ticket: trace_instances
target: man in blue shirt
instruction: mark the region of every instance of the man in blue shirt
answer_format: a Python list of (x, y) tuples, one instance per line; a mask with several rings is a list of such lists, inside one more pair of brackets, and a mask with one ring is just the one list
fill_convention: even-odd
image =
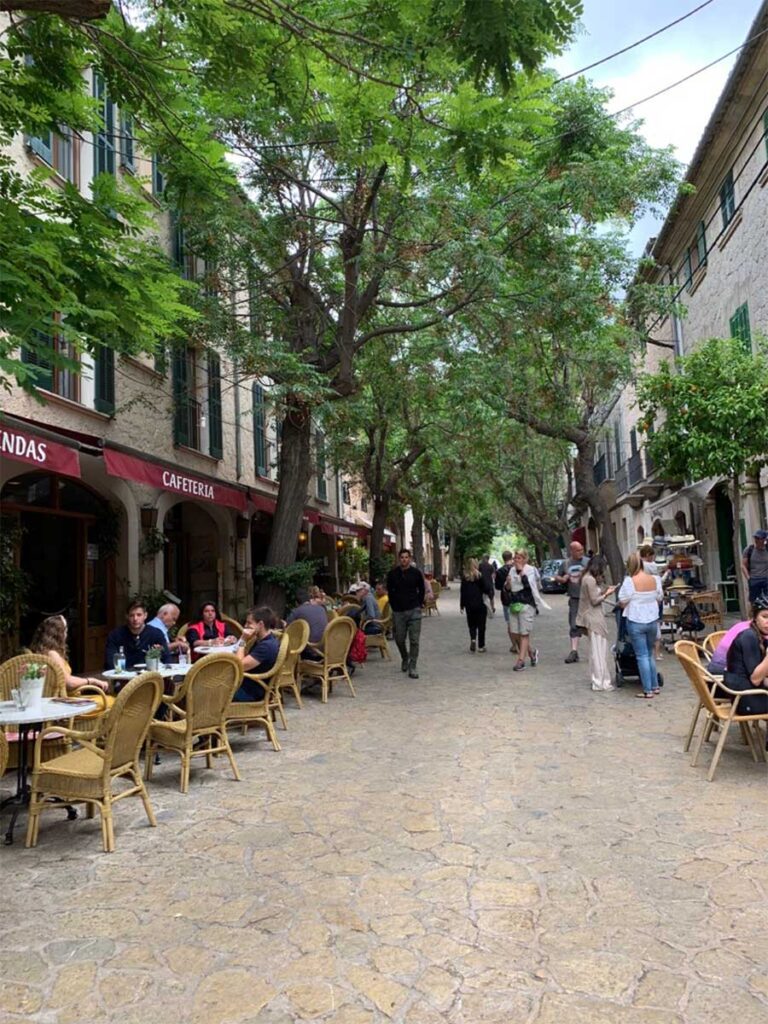
[(148, 622), (148, 626), (158, 629), (164, 634), (168, 647), (171, 652), (188, 652), (189, 646), (184, 639), (170, 640), (170, 635), (169, 631), (175, 626), (180, 614), (180, 609), (175, 603), (166, 603), (159, 608), (155, 617)]
[[(244, 672), (261, 674), (269, 671), (275, 664), (279, 651), (279, 641), (271, 631), (276, 625), (276, 614), (268, 607), (260, 607), (249, 610), (247, 614), (243, 634), (239, 641), (236, 653), (243, 661)], [(257, 681), (244, 678), (241, 685), (232, 699), (239, 702), (258, 702), (263, 700), (266, 693), (265, 688)], [(255, 642), (249, 653), (245, 655), (245, 645), (254, 636)]]
[(136, 600), (129, 605), (126, 616), (126, 624), (111, 631), (107, 639), (105, 654), (105, 669), (114, 669), (114, 657), (123, 649), (126, 661), (125, 669), (133, 669), (135, 665), (146, 662), (146, 653), (149, 648), (157, 646), (163, 649), (162, 661), (167, 664), (170, 660), (171, 655), (163, 632), (147, 624), (147, 611), (143, 602)]

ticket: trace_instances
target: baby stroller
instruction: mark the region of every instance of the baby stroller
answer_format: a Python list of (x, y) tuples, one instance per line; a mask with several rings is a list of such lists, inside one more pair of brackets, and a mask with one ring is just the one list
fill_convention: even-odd
[[(623, 609), (617, 604), (614, 610), (617, 626), (617, 640), (613, 647), (615, 658), (615, 686), (622, 687), (626, 678), (631, 678), (639, 679), (639, 670), (635, 652), (627, 634), (627, 620), (622, 616)], [(657, 672), (658, 687), (664, 687), (664, 681), (661, 672)]]

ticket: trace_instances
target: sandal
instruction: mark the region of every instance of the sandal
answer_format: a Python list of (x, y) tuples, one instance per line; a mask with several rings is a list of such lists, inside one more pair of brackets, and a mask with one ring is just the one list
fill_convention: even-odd
[(636, 699), (650, 699), (655, 696), (655, 692), (643, 692), (635, 694)]

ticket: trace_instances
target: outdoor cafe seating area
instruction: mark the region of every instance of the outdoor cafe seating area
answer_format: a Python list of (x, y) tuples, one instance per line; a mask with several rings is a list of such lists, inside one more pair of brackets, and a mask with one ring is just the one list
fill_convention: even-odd
[[(327, 704), (335, 683), (342, 683), (349, 697), (356, 696), (348, 665), (357, 626), (344, 612), (361, 609), (353, 594), (336, 596), (321, 644), (309, 645), (309, 625), (300, 619), (274, 631), (280, 642), (276, 661), (267, 672), (244, 672), (242, 659), (224, 646), (212, 648), (192, 664), (168, 664), (151, 671), (106, 670), (100, 674), (117, 693), (112, 698), (94, 685), (67, 691), (63, 669), (46, 655), (18, 655), (0, 665), (0, 781), (5, 799), (0, 806), (11, 815), (5, 842), (10, 845), (19, 813), (27, 809), (26, 847), (37, 846), (41, 819), (75, 819), (78, 805), (83, 806), (87, 820), (99, 812), (103, 851), (115, 850), (115, 804), (129, 797), (141, 798), (150, 826), (157, 825), (150, 794), (159, 754), (165, 778), (173, 759), (178, 758), (180, 792), (187, 793), (193, 771), (212, 768), (240, 781), (241, 774), (228, 736), (233, 729), (267, 741), (275, 752), (282, 750), (277, 731), (288, 731), (290, 716), (303, 708), (302, 692), (318, 684), (320, 700)], [(22, 709), (15, 702), (23, 674), (32, 660), (46, 669), (39, 705)], [(387, 636), (392, 624), (389, 608), (377, 622), (382, 632), (366, 637), (366, 647), (389, 659)], [(261, 685), (265, 696), (259, 701), (232, 700), (245, 678)], [(233, 617), (223, 617), (231, 634), (240, 638), (244, 627)], [(12, 796), (6, 793), (14, 772), (16, 787)], [(187, 628), (183, 624), (175, 635), (182, 638)]]

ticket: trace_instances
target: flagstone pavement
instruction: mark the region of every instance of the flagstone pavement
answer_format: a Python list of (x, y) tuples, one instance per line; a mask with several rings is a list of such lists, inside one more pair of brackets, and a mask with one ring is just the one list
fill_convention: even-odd
[(166, 755), (149, 790), (160, 822), (151, 830), (136, 799), (116, 805), (116, 853), (102, 854), (98, 822), (46, 815), (37, 850), (0, 847), (0, 1022), (162, 1024), (296, 1024), (310, 1020), (345, 1024), (734, 1024), (766, 1024), (768, 1015), (768, 775), (733, 735), (712, 784), (704, 778), (711, 750), (694, 769), (681, 750), (693, 696), (671, 655), (662, 664), (668, 681), (658, 701), (635, 701), (636, 683), (604, 695), (590, 692), (586, 663), (563, 665), (567, 647), (565, 598), (552, 597), (553, 611), (536, 619), (541, 665), (513, 675), (501, 615), (489, 622), (488, 654), (470, 654), (455, 587), (441, 598), (441, 616), (424, 619), (419, 681), (401, 675), (399, 661), (370, 660), (355, 676), (356, 700), (338, 685), (327, 706), (308, 696), (303, 712), (291, 707), (279, 754), (254, 731), (233, 741), (243, 780), (235, 783), (222, 759), (212, 771), (196, 765), (188, 796), (178, 793), (178, 762)]

